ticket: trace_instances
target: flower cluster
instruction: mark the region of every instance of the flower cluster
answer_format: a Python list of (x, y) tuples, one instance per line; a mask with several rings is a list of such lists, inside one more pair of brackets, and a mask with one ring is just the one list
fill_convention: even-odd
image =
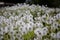
[(32, 4), (33, 5), (25, 4), (17, 4), (17, 5), (9, 7), (1, 8), (0, 11), (0, 40), (59, 40), (60, 38), (60, 9), (58, 8), (50, 8), (43, 6), (36, 5)]

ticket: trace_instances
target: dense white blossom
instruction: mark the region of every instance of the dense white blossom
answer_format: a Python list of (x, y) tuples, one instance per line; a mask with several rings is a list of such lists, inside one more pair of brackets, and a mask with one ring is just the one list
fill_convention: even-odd
[[(27, 4), (23, 3), (25, 4), (18, 4), (14, 6), (8, 7), (7, 7), (0, 9), (0, 40), (48, 40), (52, 39), (50, 40), (55, 39), (60, 39), (60, 9), (58, 8), (54, 9), (56, 8), (50, 8), (43, 6), (36, 5), (32, 4), (32, 5)], [(31, 32), (30, 33), (30, 31), (31, 31)]]

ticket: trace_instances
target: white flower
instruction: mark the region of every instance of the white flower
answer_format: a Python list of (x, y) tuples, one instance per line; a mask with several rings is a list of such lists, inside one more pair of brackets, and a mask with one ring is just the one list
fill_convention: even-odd
[(59, 12), (56, 16), (57, 19), (60, 19), (60, 14)]
[(3, 28), (0, 28), (0, 34), (3, 35), (3, 30), (4, 32)]
[(45, 27), (42, 29), (43, 35), (47, 35), (48, 30), (47, 27)]
[(36, 26), (42, 28), (43, 26), (43, 24), (39, 22), (36, 22)]
[(52, 25), (53, 29), (57, 29), (58, 27), (58, 23), (56, 22), (55, 21)]
[(57, 37), (55, 33), (51, 33), (51, 36), (52, 38), (56, 38)]
[(33, 22), (29, 22), (29, 25), (33, 27), (34, 23)]
[(37, 36), (42, 37), (42, 29), (40, 28), (36, 28), (38, 29), (34, 30), (34, 32)]
[(20, 18), (17, 16), (14, 17), (16, 21), (17, 20)]
[(57, 34), (57, 38), (60, 38), (60, 30)]
[(26, 33), (27, 33), (26, 27), (22, 27), (21, 34), (22, 32), (22, 35)]
[(60, 12), (60, 9), (58, 8), (56, 8), (56, 12)]
[(27, 30), (29, 31), (33, 30), (33, 26), (32, 26), (29, 24), (27, 24)]

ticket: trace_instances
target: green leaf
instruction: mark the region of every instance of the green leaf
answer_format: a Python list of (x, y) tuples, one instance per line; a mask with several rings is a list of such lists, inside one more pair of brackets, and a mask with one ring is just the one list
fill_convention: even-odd
[(3, 40), (10, 40), (10, 35), (7, 33), (6, 32), (3, 36)]
[(35, 36), (34, 31), (29, 31), (28, 33), (23, 35), (24, 40), (33, 40)]

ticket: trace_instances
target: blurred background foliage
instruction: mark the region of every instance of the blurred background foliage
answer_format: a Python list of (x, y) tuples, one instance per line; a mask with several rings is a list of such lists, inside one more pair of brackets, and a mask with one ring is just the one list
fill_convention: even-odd
[(49, 7), (60, 7), (60, 0), (0, 0), (0, 2), (11, 3), (16, 3), (14, 4), (18, 3), (22, 3), (33, 4), (45, 5), (47, 5)]
[(47, 5), (49, 7), (60, 7), (60, 0), (30, 0), (32, 1), (27, 1), (28, 4), (36, 4), (43, 5)]

